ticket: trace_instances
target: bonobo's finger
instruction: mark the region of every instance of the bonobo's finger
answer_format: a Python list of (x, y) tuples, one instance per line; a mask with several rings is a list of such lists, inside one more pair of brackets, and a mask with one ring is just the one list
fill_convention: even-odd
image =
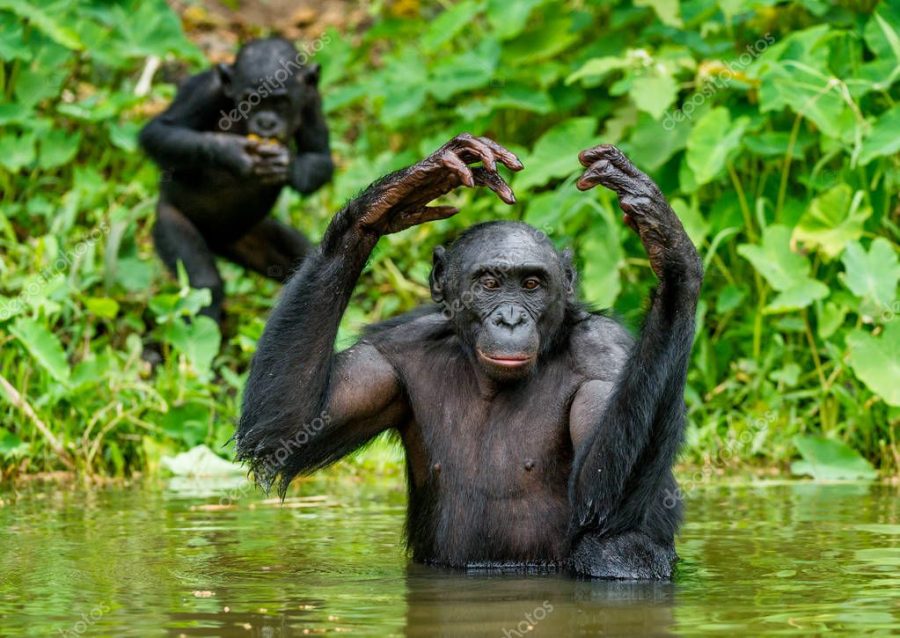
[(515, 154), (505, 148), (493, 140), (487, 137), (476, 138), (490, 148), (494, 153), (497, 159), (512, 171), (521, 171), (524, 167), (522, 163)]
[(588, 167), (600, 160), (606, 160), (610, 162), (625, 174), (633, 177), (644, 176), (617, 147), (609, 144), (603, 144), (583, 151), (579, 155), (579, 160), (583, 166)]
[(577, 182), (576, 187), (580, 190), (587, 190), (599, 184), (611, 189), (618, 194), (622, 194), (628, 185), (632, 183), (632, 178), (615, 166), (608, 159), (600, 159), (589, 167)]
[(462, 160), (454, 153), (450, 150), (443, 152), (439, 160), (444, 166), (448, 168), (456, 174), (464, 185), (470, 187), (475, 187), (474, 179), (471, 171)]
[(258, 144), (254, 152), (261, 157), (275, 157), (288, 155), (288, 148), (279, 143), (264, 143), (262, 144)]
[(500, 199), (508, 204), (514, 204), (516, 201), (515, 195), (510, 187), (497, 172), (491, 172), (485, 168), (477, 167), (473, 171), (475, 182), (478, 185), (487, 187), (497, 194)]
[(417, 210), (406, 213), (403, 217), (403, 222), (407, 227), (451, 217), (459, 212), (458, 208), (451, 206), (424, 206)]
[(466, 163), (481, 161), (486, 169), (492, 171), (496, 171), (496, 166), (493, 151), (486, 145), (478, 139), (468, 134), (462, 134), (455, 139), (455, 144), (461, 147), (457, 152)]

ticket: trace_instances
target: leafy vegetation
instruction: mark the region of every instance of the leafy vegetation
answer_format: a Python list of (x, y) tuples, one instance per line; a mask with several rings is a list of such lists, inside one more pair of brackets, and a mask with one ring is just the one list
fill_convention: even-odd
[[(308, 199), (285, 193), (275, 213), (318, 238), (339, 204), (380, 174), (414, 161), (460, 130), (490, 135), (519, 152), (527, 168), (511, 182), (521, 203), (511, 210), (473, 190), (454, 194), (461, 215), (383, 240), (363, 279), (340, 334), (345, 345), (361, 323), (390, 316), (426, 300), (430, 250), (474, 221), (520, 217), (576, 251), (584, 296), (597, 307), (610, 307), (636, 329), (653, 278), (637, 239), (621, 224), (610, 192), (577, 193), (577, 151), (600, 141), (616, 143), (661, 184), (704, 256), (707, 272), (687, 398), (691, 422), (685, 459), (715, 467), (741, 462), (793, 464), (796, 472), (840, 477), (896, 473), (900, 464), (900, 339), (898, 189), (900, 177), (900, 5), (889, 1), (619, 0), (465, 0), (438, 6), (401, 3), (377, 13), (365, 33), (324, 32), (315, 57), (324, 67), (322, 86), (340, 168), (334, 184)], [(164, 1), (106, 3), (92, 0), (33, 3), (0, 0), (0, 183), (3, 192), (0, 237), (0, 462), (5, 474), (70, 467), (109, 475), (156, 467), (160, 456), (204, 442), (219, 451), (232, 433), (244, 374), (278, 286), (226, 264), (229, 323), (223, 335), (203, 318), (186, 325), (206, 296), (165, 275), (148, 241), (157, 173), (136, 147), (136, 131), (173, 95), (174, 87), (158, 79), (147, 92), (146, 71), (154, 57), (198, 69), (206, 63)], [(155, 368), (141, 354), (149, 346), (163, 353)]]

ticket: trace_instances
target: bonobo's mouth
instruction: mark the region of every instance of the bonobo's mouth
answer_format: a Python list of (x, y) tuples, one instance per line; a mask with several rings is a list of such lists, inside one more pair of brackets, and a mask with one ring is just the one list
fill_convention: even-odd
[(477, 350), (478, 357), (484, 362), (493, 365), (506, 368), (516, 368), (525, 367), (531, 364), (536, 359), (534, 355), (519, 354), (488, 355), (480, 350)]

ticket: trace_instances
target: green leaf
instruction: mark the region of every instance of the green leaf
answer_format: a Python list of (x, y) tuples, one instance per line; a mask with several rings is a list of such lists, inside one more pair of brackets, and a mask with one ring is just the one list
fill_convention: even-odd
[(647, 6), (652, 7), (661, 21), (667, 25), (680, 28), (684, 25), (680, 17), (680, 0), (634, 0), (635, 6)]
[(160, 462), (166, 470), (177, 476), (222, 476), (244, 474), (245, 470), (240, 464), (229, 462), (218, 456), (205, 445), (199, 445), (186, 452), (181, 453), (173, 457), (163, 457)]
[(500, 52), (499, 44), (495, 41), (485, 39), (475, 50), (469, 51), (444, 59), (433, 67), (428, 83), (428, 91), (440, 102), (445, 102), (458, 93), (484, 87), (491, 82), (498, 63)]
[(17, 435), (3, 428), (0, 428), (0, 458), (8, 459), (25, 456), (29, 448), (28, 444), (23, 442)]
[(878, 338), (862, 330), (855, 330), (847, 335), (847, 344), (850, 350), (849, 362), (857, 377), (865, 383), (867, 387), (882, 398), (888, 404), (896, 407), (900, 405), (900, 322), (896, 320), (887, 324), (882, 335)]
[(799, 435), (794, 437), (793, 441), (804, 461), (792, 462), (791, 469), (795, 475), (808, 475), (817, 480), (838, 480), (873, 479), (877, 477), (877, 473), (869, 462), (844, 443), (819, 436), (807, 435)]
[(802, 309), (810, 306), (813, 302), (827, 297), (829, 293), (829, 288), (821, 282), (811, 279), (806, 279), (781, 292), (764, 309), (765, 314), (783, 313)]
[[(73, 50), (81, 50), (83, 46), (76, 32), (70, 28), (62, 21), (52, 16), (41, 7), (40, 3), (28, 2), (24, 0), (0, 0), (0, 9), (7, 9), (25, 19), (33, 26), (59, 44)], [(57, 9), (57, 17), (61, 13)]]
[(878, 157), (887, 157), (897, 155), (900, 151), (900, 103), (888, 111), (882, 114), (875, 122), (863, 141), (859, 162), (863, 166)]
[(654, 119), (659, 120), (676, 99), (678, 90), (678, 84), (670, 73), (653, 71), (634, 78), (629, 89), (629, 95), (639, 109), (651, 115)]
[(482, 3), (471, 0), (466, 0), (441, 12), (430, 24), (427, 30), (420, 40), (421, 47), (428, 52), (435, 52), (444, 44), (451, 40), (472, 21), (482, 9)]
[(91, 297), (87, 297), (84, 302), (88, 311), (97, 316), (108, 319), (112, 319), (116, 317), (119, 311), (119, 306), (118, 302), (111, 298)]
[(518, 174), (515, 180), (515, 187), (523, 191), (532, 187), (543, 185), (551, 179), (569, 176), (581, 167), (577, 158), (578, 153), (591, 144), (598, 121), (592, 117), (570, 119), (556, 125), (543, 134), (536, 143), (532, 152), (524, 162), (528, 169)]
[(619, 230), (616, 225), (611, 212), (605, 209), (602, 215), (597, 215), (587, 237), (581, 245), (580, 254), (584, 256), (584, 263), (581, 274), (581, 285), (586, 301), (594, 307), (603, 308), (612, 307), (621, 291), (621, 280), (619, 272), (624, 263), (624, 254), (619, 239)]
[(10, 333), (20, 341), (33, 359), (57, 381), (63, 384), (67, 384), (70, 374), (65, 352), (58, 338), (40, 323), (30, 318), (20, 317), (10, 328)]
[(32, 133), (23, 133), (19, 135), (8, 133), (0, 137), (0, 165), (12, 172), (17, 172), (21, 169), (30, 165), (34, 162), (36, 155), (35, 147), (36, 141), (36, 136)]
[(832, 336), (840, 327), (843, 323), (848, 313), (848, 307), (832, 302), (827, 302), (819, 306), (817, 315), (818, 317), (818, 334), (822, 339), (826, 339)]
[(566, 84), (572, 84), (580, 80), (587, 79), (593, 80), (601, 78), (611, 71), (628, 68), (632, 65), (632, 61), (625, 57), (613, 56), (605, 56), (591, 59), (586, 62), (577, 70), (566, 78)]
[(738, 149), (749, 119), (741, 117), (732, 124), (729, 111), (724, 107), (716, 107), (705, 114), (696, 124), (689, 134), (687, 141), (686, 163), (691, 170), (698, 185), (710, 182), (723, 171), (730, 156)]
[(863, 192), (859, 190), (855, 195), (849, 185), (843, 183), (834, 187), (811, 202), (807, 210), (798, 222), (793, 233), (793, 240), (807, 243), (818, 248), (826, 260), (831, 260), (841, 253), (848, 242), (859, 239), (862, 235), (864, 222), (873, 214), (871, 208), (862, 206)]
[(873, 13), (864, 30), (864, 38), (870, 49), (880, 58), (891, 58), (894, 64), (900, 65), (900, 5), (895, 2), (881, 2)]
[(809, 264), (808, 260), (803, 256), (793, 252), (790, 247), (791, 237), (791, 229), (782, 225), (772, 225), (763, 230), (762, 245), (741, 244), (737, 249), (739, 254), (750, 261), (754, 267), (776, 291), (785, 291), (793, 288), (808, 280)]
[(545, 2), (547, 0), (518, 0), (514, 2), (507, 0), (488, 0), (486, 15), (489, 23), (493, 29), (496, 36), (502, 40), (507, 40), (517, 36), (523, 31), (534, 8)]
[(218, 353), (221, 342), (221, 336), (218, 326), (214, 320), (205, 316), (196, 316), (190, 323), (180, 320), (176, 320), (166, 325), (166, 329), (164, 333), (165, 339), (180, 352), (185, 355), (199, 375), (206, 377), (210, 374), (212, 362)]
[(842, 258), (845, 271), (842, 282), (859, 298), (873, 302), (882, 308), (890, 307), (896, 299), (897, 284), (900, 279), (900, 267), (897, 255), (891, 243), (883, 237), (878, 237), (872, 243), (867, 253), (860, 243), (855, 241), (849, 244)]
[(39, 153), (38, 166), (43, 169), (49, 169), (64, 165), (71, 161), (77, 152), (81, 139), (81, 131), (71, 132), (59, 129), (54, 129), (43, 135), (39, 143), (40, 149)]

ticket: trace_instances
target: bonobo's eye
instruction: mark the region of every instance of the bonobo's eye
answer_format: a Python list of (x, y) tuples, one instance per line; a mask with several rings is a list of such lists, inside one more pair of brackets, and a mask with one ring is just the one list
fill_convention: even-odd
[(541, 283), (539, 278), (535, 277), (529, 277), (524, 280), (522, 286), (527, 290), (534, 290), (540, 287)]
[(481, 286), (487, 290), (494, 290), (499, 289), (500, 285), (499, 281), (492, 277), (487, 276), (481, 278)]

